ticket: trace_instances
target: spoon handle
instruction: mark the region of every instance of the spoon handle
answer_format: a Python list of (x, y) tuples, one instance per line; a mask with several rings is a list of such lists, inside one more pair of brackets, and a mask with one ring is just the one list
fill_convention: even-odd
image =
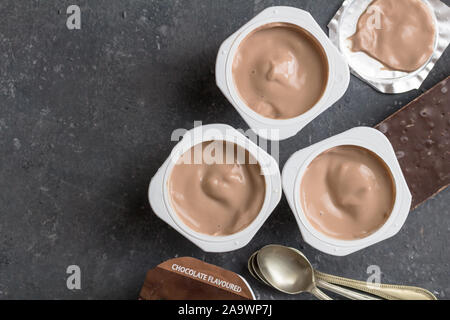
[(318, 288), (317, 287), (313, 287), (315, 288), (311, 289), (310, 293), (314, 295), (314, 296), (320, 300), (334, 300), (331, 298), (326, 294)]
[(317, 280), (316, 282), (317, 286), (323, 289), (325, 289), (340, 295), (349, 299), (356, 300), (380, 300), (380, 299), (367, 295), (354, 291), (335, 285), (334, 285), (322, 280)]
[(378, 296), (390, 300), (438, 300), (432, 293), (425, 289), (416, 287), (398, 285), (376, 284), (369, 284), (366, 282), (335, 276), (315, 271), (315, 276), (317, 280), (322, 280), (334, 284), (352, 288)]

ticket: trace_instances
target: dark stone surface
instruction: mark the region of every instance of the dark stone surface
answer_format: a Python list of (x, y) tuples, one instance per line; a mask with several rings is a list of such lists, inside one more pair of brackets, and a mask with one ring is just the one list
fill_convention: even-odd
[[(324, 29), (342, 1), (316, 0), (293, 1), (255, 0), (126, 1), (122, 0), (24, 1), (5, 0), (0, 2), (0, 145), (2, 153), (0, 170), (0, 298), (89, 299), (136, 299), (147, 270), (164, 260), (178, 256), (193, 256), (240, 273), (249, 280), (259, 298), (311, 298), (307, 295), (288, 297), (261, 286), (246, 272), (246, 261), (252, 252), (269, 243), (278, 243), (298, 247), (323, 271), (364, 280), (368, 277), (366, 270), (371, 265), (381, 266), (383, 282), (416, 285), (428, 288), (440, 298), (450, 298), (450, 252), (448, 248), (450, 237), (450, 191), (446, 190), (413, 212), (402, 230), (396, 237), (355, 254), (342, 258), (325, 255), (304, 244), (285, 199), (249, 245), (237, 252), (222, 254), (206, 254), (184, 239), (154, 215), (149, 206), (146, 194), (149, 181), (175, 145), (169, 140), (173, 128), (192, 128), (194, 120), (202, 120), (204, 124), (220, 122), (246, 129), (246, 125), (215, 86), (214, 67), (217, 50), (223, 40), (262, 9), (271, 5), (293, 5), (310, 11)], [(448, 50), (419, 91), (396, 95), (382, 95), (353, 76), (346, 96), (295, 137), (281, 143), (281, 167), (294, 151), (358, 125), (374, 125), (450, 74), (450, 55)], [(66, 27), (66, 7), (75, 2), (82, 9), (82, 30), (69, 31)], [(66, 287), (66, 267), (72, 264), (80, 265), (82, 272), (82, 290), (70, 292)]]

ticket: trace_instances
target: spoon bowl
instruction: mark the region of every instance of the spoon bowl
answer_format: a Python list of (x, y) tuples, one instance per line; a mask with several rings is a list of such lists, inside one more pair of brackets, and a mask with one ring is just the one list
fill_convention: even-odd
[(263, 278), (273, 287), (282, 292), (293, 295), (305, 292), (310, 292), (318, 298), (325, 300), (332, 300), (328, 296), (318, 289), (315, 282), (314, 271), (312, 266), (304, 255), (290, 248), (277, 245), (270, 245), (261, 249), (253, 259), (253, 268), (256, 264), (258, 270), (254, 269), (256, 273), (260, 272)]
[(257, 253), (255, 253), (249, 261), (249, 262), (254, 273), (256, 275), (255, 278), (259, 280), (266, 285), (271, 286), (271, 284), (267, 282), (267, 281), (262, 274), (258, 266), (257, 259), (256, 260)]

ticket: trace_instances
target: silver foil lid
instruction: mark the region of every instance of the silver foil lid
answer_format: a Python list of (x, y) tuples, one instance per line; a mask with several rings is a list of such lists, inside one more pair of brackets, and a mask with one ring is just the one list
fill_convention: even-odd
[(329, 37), (333, 43), (339, 50), (347, 60), (352, 73), (382, 93), (395, 94), (406, 92), (420, 87), (446, 49), (450, 42), (450, 8), (439, 0), (422, 0), (431, 9), (436, 25), (436, 35), (434, 52), (427, 62), (422, 67), (415, 71), (410, 73), (398, 71), (388, 70), (378, 61), (364, 53), (351, 51), (349, 38), (356, 32), (357, 24), (360, 17), (374, 0), (345, 0), (342, 5), (328, 25), (329, 31)]

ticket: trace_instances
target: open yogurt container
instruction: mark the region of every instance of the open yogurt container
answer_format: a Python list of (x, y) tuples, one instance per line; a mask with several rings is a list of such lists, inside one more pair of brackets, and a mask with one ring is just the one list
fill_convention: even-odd
[[(221, 45), (216, 62), (216, 83), (225, 96), (247, 123), (251, 129), (260, 136), (269, 140), (283, 140), (294, 136), (310, 122), (340, 99), (347, 90), (350, 79), (349, 69), (346, 61), (332, 43), (311, 15), (303, 10), (291, 7), (280, 6), (267, 8), (233, 34)], [(274, 23), (279, 23), (297, 26), (307, 32), (318, 44), (322, 48), (328, 64), (328, 79), (321, 98), (307, 111), (297, 117), (286, 119), (274, 119), (263, 116), (250, 108), (244, 101), (236, 87), (233, 75), (233, 63), (240, 46), (251, 33), (260, 28)]]
[[(393, 149), (387, 138), (380, 132), (374, 129), (366, 127), (358, 127), (325, 140), (295, 153), (288, 161), (283, 170), (282, 177), (283, 189), (291, 209), (299, 226), (302, 236), (306, 243), (319, 250), (328, 254), (338, 256), (344, 256), (355, 252), (387, 239), (398, 233), (404, 224), (411, 208), (412, 197)], [(380, 228), (366, 237), (352, 240), (343, 240), (332, 237), (316, 229), (308, 219), (301, 202), (300, 193), (302, 181), (309, 166), (318, 156), (329, 150), (339, 146), (353, 146), (368, 150), (382, 160), (390, 172), (395, 192), (392, 210), (388, 218)]]
[[(183, 138), (175, 147), (169, 157), (151, 180), (148, 195), (151, 206), (156, 215), (189, 240), (206, 252), (227, 252), (239, 249), (247, 245), (270, 215), (281, 200), (282, 191), (281, 184), (281, 177), (277, 161), (266, 152), (238, 131), (230, 126), (221, 123), (196, 127), (184, 134)], [(205, 234), (195, 231), (182, 221), (175, 209), (171, 201), (168, 184), (175, 165), (183, 154), (199, 144), (214, 140), (230, 142), (246, 150), (257, 161), (261, 168), (265, 183), (265, 194), (263, 203), (258, 215), (246, 228), (234, 234), (223, 236), (216, 236)]]

